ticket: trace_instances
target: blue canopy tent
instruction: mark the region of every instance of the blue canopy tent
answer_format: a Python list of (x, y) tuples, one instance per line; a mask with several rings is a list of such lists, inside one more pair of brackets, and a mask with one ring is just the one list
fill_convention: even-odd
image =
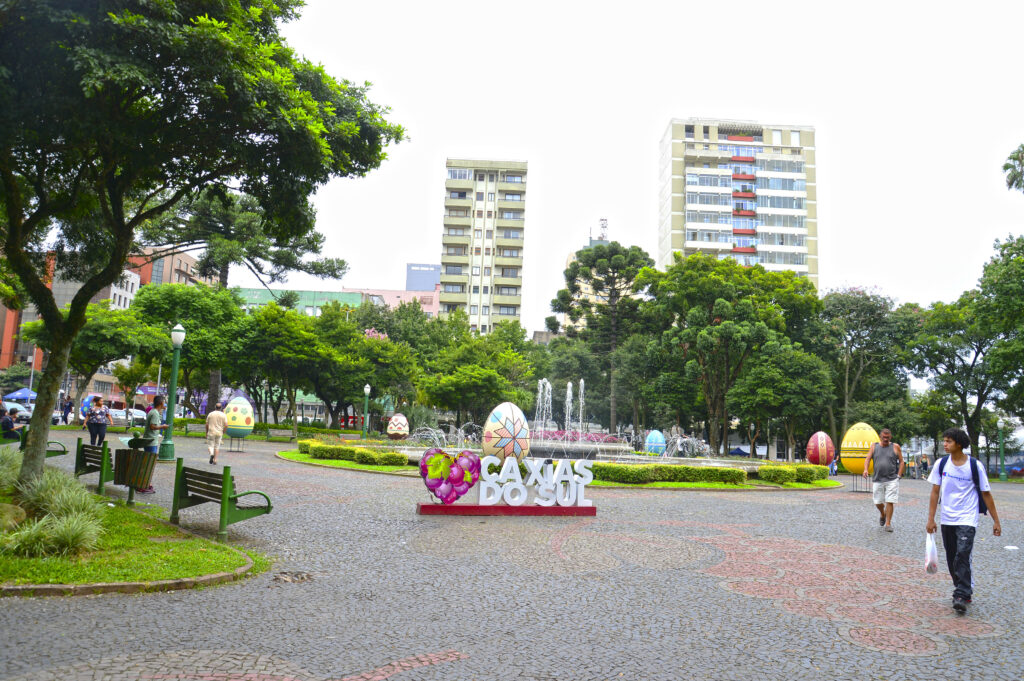
[(750, 456), (749, 452), (745, 451), (739, 447), (736, 447), (728, 453), (731, 455), (734, 456)]
[(37, 397), (37, 393), (27, 388), (22, 388), (3, 396), (3, 399), (8, 400), (33, 400)]

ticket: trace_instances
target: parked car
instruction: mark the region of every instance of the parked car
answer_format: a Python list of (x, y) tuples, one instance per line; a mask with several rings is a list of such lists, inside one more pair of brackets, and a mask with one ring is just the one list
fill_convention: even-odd
[(132, 419), (132, 427), (144, 427), (146, 420), (146, 412), (140, 409), (131, 409)]
[(58, 425), (62, 423), (62, 412), (59, 410), (53, 410), (51, 417), (51, 425)]
[(119, 427), (128, 425), (128, 417), (125, 409), (110, 409), (110, 416), (113, 421), (113, 425)]
[[(33, 410), (33, 405), (21, 404), (15, 404), (14, 406), (18, 408), (18, 412), (15, 419), (15, 423), (24, 423), (26, 424), (30, 422)], [(8, 409), (10, 412), (10, 405)]]

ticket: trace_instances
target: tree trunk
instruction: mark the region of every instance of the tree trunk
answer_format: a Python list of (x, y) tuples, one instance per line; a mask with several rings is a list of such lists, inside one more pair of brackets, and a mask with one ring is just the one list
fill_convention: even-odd
[(292, 415), (292, 433), (293, 437), (297, 442), (298, 430), (298, 421), (295, 416), (296, 412), (296, 389), (291, 387), (288, 391), (289, 409)]
[(63, 375), (67, 368), (69, 354), (74, 338), (60, 338), (55, 334), (47, 363), (36, 389), (37, 397), (30, 421), (30, 428), (18, 480), (21, 484), (27, 484), (42, 476), (46, 457), (46, 450), (49, 434), (51, 415), (54, 410)]
[[(92, 376), (87, 379), (83, 378), (77, 385), (74, 408), (75, 420), (75, 425), (81, 425), (83, 422), (81, 411), (81, 405), (89, 383), (92, 379)], [(38, 399), (39, 392), (37, 392), (37, 405), (39, 404)]]

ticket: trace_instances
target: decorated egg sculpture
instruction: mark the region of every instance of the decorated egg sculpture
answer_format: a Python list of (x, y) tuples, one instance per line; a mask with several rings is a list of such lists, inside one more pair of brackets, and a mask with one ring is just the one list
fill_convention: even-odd
[(507, 457), (511, 456), (520, 461), (528, 455), (530, 450), (530, 432), (527, 420), (521, 409), (511, 402), (503, 402), (493, 409), (485, 422), (482, 434), (482, 448), (484, 456), (496, 456), (502, 461)]
[[(856, 475), (862, 474), (864, 470), (864, 462), (873, 444), (880, 442), (879, 436), (871, 426), (862, 422), (853, 425), (846, 433), (842, 441), (840, 449), (841, 461), (846, 470)], [(868, 473), (873, 473), (873, 463), (868, 469)]]
[(227, 421), (226, 435), (232, 438), (244, 438), (252, 432), (254, 425), (255, 417), (251, 403), (243, 396), (239, 395), (228, 402), (224, 409)]
[(645, 443), (645, 451), (654, 454), (663, 454), (666, 449), (666, 441), (662, 432), (658, 430), (652, 430), (647, 436)]
[(829, 435), (822, 431), (820, 431), (811, 436), (806, 446), (807, 461), (812, 464), (826, 466), (830, 465), (834, 458), (835, 452), (835, 447)]
[(395, 440), (404, 439), (409, 435), (410, 427), (407, 419), (402, 413), (395, 413), (388, 422), (387, 429), (387, 434), (389, 438)]

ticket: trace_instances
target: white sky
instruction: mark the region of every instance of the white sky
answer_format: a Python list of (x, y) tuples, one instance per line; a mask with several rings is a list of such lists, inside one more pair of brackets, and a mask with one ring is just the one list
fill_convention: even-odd
[[(569, 254), (582, 247), (602, 216), (610, 220), (609, 238), (643, 247), (656, 259), (659, 141), (670, 119), (699, 116), (811, 125), (816, 128), (821, 289), (868, 285), (905, 303), (950, 300), (975, 284), (995, 239), (1024, 231), (1024, 196), (1006, 190), (1001, 164), (1024, 139), (1024, 90), (1020, 86), (1022, 2), (674, 2), (589, 3), (513, 1), (444, 4), (402, 1), (362, 3), (309, 0), (301, 20), (284, 28), (291, 46), (338, 78), (372, 82), (371, 100), (392, 107), (391, 120), (406, 127), (410, 139), (391, 149), (388, 160), (367, 178), (335, 180), (317, 193), (318, 226), (328, 237), (326, 254), (347, 259), (351, 270), (342, 282), (322, 282), (299, 274), (289, 279), (289, 289), (404, 288), (406, 262), (440, 262), (446, 157), (528, 160), (523, 326), (541, 330)], [(232, 285), (253, 285), (243, 272), (235, 271)]]

